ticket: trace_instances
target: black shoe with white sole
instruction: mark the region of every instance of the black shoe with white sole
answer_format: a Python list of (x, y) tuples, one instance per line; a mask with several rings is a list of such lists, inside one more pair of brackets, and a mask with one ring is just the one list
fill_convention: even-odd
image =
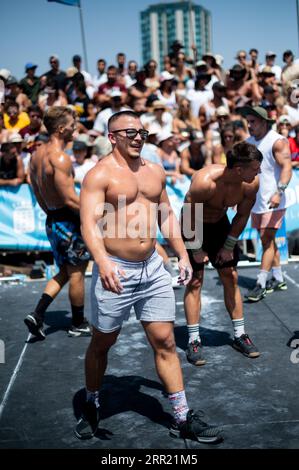
[(43, 323), (34, 316), (34, 314), (29, 314), (24, 320), (24, 322), (28, 328), (29, 332), (37, 338), (41, 340), (44, 340), (46, 336), (43, 330)]

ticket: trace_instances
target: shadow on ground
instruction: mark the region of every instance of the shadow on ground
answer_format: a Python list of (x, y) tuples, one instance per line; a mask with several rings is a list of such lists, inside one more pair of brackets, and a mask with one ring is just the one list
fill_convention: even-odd
[[(140, 376), (129, 376), (117, 377), (113, 375), (105, 376), (103, 385), (100, 394), (100, 404), (101, 402), (100, 417), (101, 421), (114, 415), (129, 411), (133, 411), (168, 429), (172, 419), (170, 414), (164, 411), (162, 406), (159, 400), (141, 390), (141, 387), (147, 387), (161, 392), (161, 399), (165, 399), (162, 385), (158, 382), (146, 379)], [(82, 412), (82, 408), (86, 398), (86, 394), (85, 389), (81, 389), (73, 396), (73, 408), (75, 417), (78, 420)], [(106, 429), (99, 427), (96, 437), (102, 440), (109, 440), (113, 433)]]

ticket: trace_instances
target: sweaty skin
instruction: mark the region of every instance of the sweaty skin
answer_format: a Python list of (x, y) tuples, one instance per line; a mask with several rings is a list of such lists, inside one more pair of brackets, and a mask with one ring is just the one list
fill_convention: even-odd
[[(57, 140), (53, 137), (50, 142), (40, 147), (32, 156), (30, 162), (30, 179), (37, 199), (39, 204), (46, 213), (50, 210), (58, 209), (63, 207), (67, 207), (79, 215), (79, 198), (75, 191), (72, 164), (70, 157), (64, 152), (63, 145), (59, 144)], [(71, 138), (74, 126), (73, 118), (69, 115), (68, 119), (69, 133)]]

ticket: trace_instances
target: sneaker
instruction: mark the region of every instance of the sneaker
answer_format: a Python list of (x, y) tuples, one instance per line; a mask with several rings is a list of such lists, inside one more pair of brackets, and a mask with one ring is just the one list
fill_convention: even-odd
[(84, 405), (82, 414), (78, 421), (74, 431), (77, 438), (80, 439), (91, 439), (95, 434), (98, 428), (99, 420), (100, 422), (99, 413), (99, 408), (93, 402), (89, 401), (84, 403)]
[(233, 347), (244, 355), (250, 358), (255, 358), (260, 356), (260, 353), (257, 348), (250, 339), (248, 335), (247, 334), (243, 334), (242, 336), (238, 338), (234, 338), (233, 344), (232, 345)]
[(277, 279), (273, 278), (269, 280), (268, 280), (266, 284), (266, 291), (267, 293), (271, 293), (275, 291), (280, 290), (284, 291), (287, 290), (287, 285), (285, 281), (278, 281)]
[(203, 350), (202, 343), (197, 340), (195, 340), (189, 343), (186, 352), (187, 361), (196, 366), (200, 366), (205, 364), (207, 362), (206, 361), (203, 356)]
[(68, 336), (72, 337), (87, 336), (91, 336), (91, 329), (87, 321), (88, 320), (84, 320), (81, 325), (77, 326), (72, 325), (68, 331)]
[(245, 295), (245, 298), (250, 301), (252, 302), (256, 302), (261, 300), (265, 297), (266, 293), (266, 288), (262, 288), (260, 284), (257, 283), (255, 287)]
[(35, 336), (40, 340), (44, 340), (46, 336), (42, 328), (43, 327), (43, 323), (37, 319), (34, 315), (35, 314), (28, 314), (24, 320), (24, 322), (28, 328), (30, 333)]
[(189, 410), (187, 416), (187, 420), (180, 424), (172, 423), (170, 430), (170, 436), (174, 437), (178, 437), (184, 439), (190, 439), (198, 442), (205, 443), (214, 443), (219, 442), (223, 440), (221, 433), (221, 427), (211, 426), (201, 420), (199, 413), (193, 413), (193, 410)]

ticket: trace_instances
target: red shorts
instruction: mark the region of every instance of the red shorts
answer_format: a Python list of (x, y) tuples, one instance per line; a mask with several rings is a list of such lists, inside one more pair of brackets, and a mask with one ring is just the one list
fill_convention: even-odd
[(278, 229), (281, 227), (284, 215), (285, 215), (286, 209), (283, 209), (279, 210), (271, 211), (263, 213), (256, 214), (258, 213), (251, 213), (251, 227), (257, 229), (257, 230), (269, 228), (270, 229)]

